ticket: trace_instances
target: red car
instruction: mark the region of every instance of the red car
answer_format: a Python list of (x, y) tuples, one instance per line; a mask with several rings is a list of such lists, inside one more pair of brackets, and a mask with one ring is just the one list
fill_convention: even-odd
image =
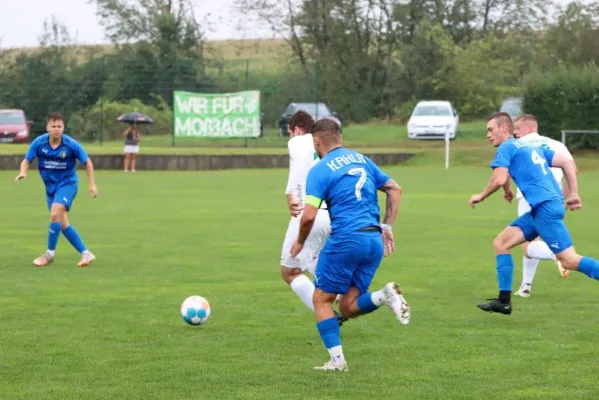
[(27, 121), (24, 111), (16, 109), (0, 109), (0, 143), (28, 143), (29, 141), (31, 121)]

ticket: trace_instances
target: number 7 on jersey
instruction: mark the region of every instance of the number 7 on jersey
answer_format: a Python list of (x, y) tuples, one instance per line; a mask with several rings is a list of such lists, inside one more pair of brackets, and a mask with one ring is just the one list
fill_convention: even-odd
[(348, 171), (348, 174), (354, 176), (358, 176), (359, 174), (359, 178), (356, 183), (355, 190), (355, 194), (358, 201), (362, 201), (362, 195), (361, 191), (367, 179), (367, 174), (365, 169), (363, 168), (353, 168)]

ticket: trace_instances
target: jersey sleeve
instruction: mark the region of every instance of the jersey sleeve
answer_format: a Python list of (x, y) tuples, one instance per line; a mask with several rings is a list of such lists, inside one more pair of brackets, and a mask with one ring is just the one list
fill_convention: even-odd
[(71, 143), (71, 148), (73, 151), (76, 157), (79, 161), (81, 164), (85, 164), (88, 161), (89, 157), (87, 153), (78, 141), (73, 140)]
[(369, 158), (365, 157), (367, 161), (369, 167), (370, 173), (377, 189), (381, 188), (384, 185), (392, 178), (385, 173)]
[(35, 139), (30, 145), (27, 152), (25, 156), (25, 158), (30, 164), (35, 159), (39, 145), (39, 140)]
[(500, 145), (497, 150), (496, 155), (494, 159), (489, 166), (493, 169), (498, 168), (509, 168), (511, 163), (512, 153), (511, 148), (514, 146)]
[(543, 154), (547, 162), (548, 166), (552, 167), (552, 162), (556, 152), (548, 148), (542, 146)]
[(299, 155), (295, 149), (293, 145), (291, 139), (288, 143), (289, 161), (289, 172), (287, 184), (286, 189), (286, 194), (292, 193), (299, 185), (300, 181), (300, 170), (299, 166), (300, 162)]
[(327, 180), (325, 175), (322, 174), (322, 169), (318, 167), (322, 164), (318, 164), (309, 171), (307, 179), (306, 190), (306, 198), (305, 203), (313, 206), (319, 208), (327, 196), (328, 192)]
[(557, 152), (562, 155), (569, 159), (573, 160), (573, 157), (566, 146), (560, 142), (560, 146), (561, 145), (558, 151)]

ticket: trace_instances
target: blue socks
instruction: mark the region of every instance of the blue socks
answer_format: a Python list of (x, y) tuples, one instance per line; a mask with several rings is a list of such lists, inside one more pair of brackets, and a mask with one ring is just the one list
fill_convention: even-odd
[(583, 273), (589, 277), (594, 279), (599, 280), (599, 261), (589, 257), (582, 257), (579, 263), (578, 268), (579, 272)]
[(53, 251), (56, 249), (61, 230), (61, 223), (59, 222), (52, 222), (49, 224), (48, 237), (48, 250)]
[(341, 346), (340, 331), (339, 324), (337, 318), (333, 317), (316, 323), (316, 326), (324, 344), (327, 349), (330, 349), (337, 346)]
[(75, 228), (69, 225), (63, 232), (64, 235), (72, 246), (80, 253), (82, 253), (87, 250), (87, 249), (78, 233), (75, 229)]
[(370, 313), (378, 309), (382, 304), (375, 304), (372, 299), (373, 295), (373, 293), (366, 293), (357, 298), (357, 305), (361, 313), (365, 314)]
[(512, 291), (514, 268), (514, 263), (511, 254), (502, 254), (496, 256), (496, 265), (497, 277), (500, 291)]

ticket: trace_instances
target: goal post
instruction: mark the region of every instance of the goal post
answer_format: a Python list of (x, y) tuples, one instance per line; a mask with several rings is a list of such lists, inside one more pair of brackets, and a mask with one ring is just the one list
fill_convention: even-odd
[(566, 136), (569, 134), (599, 134), (599, 130), (561, 130), (561, 140), (564, 145), (566, 145)]

